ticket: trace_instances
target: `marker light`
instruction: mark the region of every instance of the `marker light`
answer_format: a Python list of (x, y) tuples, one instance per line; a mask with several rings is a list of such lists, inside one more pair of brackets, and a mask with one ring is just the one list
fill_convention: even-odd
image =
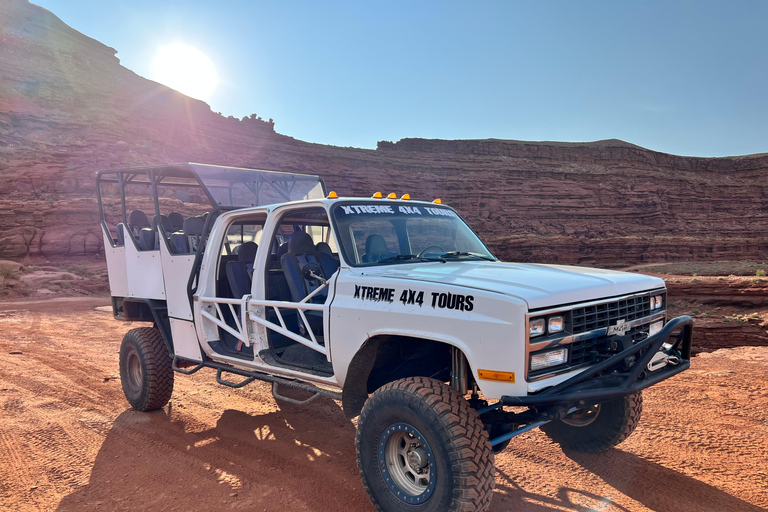
[(442, 204), (442, 202), (440, 198), (436, 198), (433, 202), (435, 204)]
[(552, 334), (562, 332), (564, 329), (564, 320), (563, 316), (553, 316), (548, 319), (548, 326), (547, 333)]
[(386, 197), (389, 199), (396, 199), (396, 197), (397, 197), (395, 193), (393, 193), (395, 192), (391, 193)]
[(533, 371), (539, 370), (550, 367), (565, 364), (568, 358), (568, 347), (532, 355), (530, 363), (530, 370)]
[(410, 200), (410, 195), (406, 193), (401, 196), (401, 200)]
[(381, 199), (383, 197), (381, 192), (376, 191), (372, 196), (372, 198), (379, 199)]
[(327, 197), (327, 199), (337, 199), (338, 197), (337, 193), (334, 191), (330, 191)]
[(529, 336), (532, 337), (543, 335), (545, 331), (545, 318), (538, 318), (529, 322)]

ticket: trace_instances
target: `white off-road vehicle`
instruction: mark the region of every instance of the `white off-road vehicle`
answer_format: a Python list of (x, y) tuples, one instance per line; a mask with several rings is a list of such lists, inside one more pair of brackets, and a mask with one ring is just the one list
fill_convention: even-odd
[[(237, 388), (256, 380), (271, 382), (275, 398), (301, 404), (323, 395), (339, 400), (348, 418), (359, 416), (356, 441), (359, 470), (365, 487), (379, 511), (483, 511), (489, 505), (494, 487), (493, 455), (520, 433), (539, 427), (553, 440), (573, 450), (603, 451), (626, 439), (636, 427), (642, 410), (641, 390), (689, 368), (692, 322), (689, 316), (666, 320), (666, 294), (663, 280), (642, 275), (578, 267), (500, 262), (453, 209), (440, 203), (415, 201), (404, 197), (341, 198), (326, 191), (323, 181), (316, 176), (190, 164), (99, 172), (97, 186), (114, 316), (121, 320), (154, 322), (154, 326), (128, 331), (120, 349), (120, 374), (125, 395), (135, 410), (148, 411), (163, 407), (171, 396), (175, 372), (189, 374), (207, 367), (215, 370), (218, 383)], [(313, 393), (304, 402), (283, 395), (287, 386)]]

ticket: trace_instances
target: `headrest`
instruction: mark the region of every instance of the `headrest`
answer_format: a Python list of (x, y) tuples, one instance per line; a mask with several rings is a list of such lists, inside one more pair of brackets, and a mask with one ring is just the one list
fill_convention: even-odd
[(365, 247), (366, 254), (383, 254), (389, 252), (385, 239), (379, 234), (372, 234), (367, 237)]
[(294, 252), (311, 253), (316, 252), (314, 244), (311, 236), (305, 232), (301, 231), (296, 231), (291, 236), (288, 242), (289, 245), (288, 252)]
[[(169, 218), (164, 215), (160, 215), (160, 221), (162, 225), (164, 231), (169, 234), (173, 231), (173, 226)], [(158, 218), (156, 215), (152, 220), (152, 230), (155, 231), (158, 225)]]
[(151, 226), (147, 216), (143, 211), (139, 210), (134, 210), (129, 214), (128, 221), (129, 227), (133, 228), (134, 227), (141, 228)]
[(168, 217), (171, 222), (173, 230), (176, 231), (181, 230), (183, 227), (184, 217), (178, 212), (173, 212), (169, 213)]
[(201, 235), (204, 227), (204, 223), (202, 219), (197, 217), (191, 217), (184, 220), (183, 226), (183, 230), (185, 235)]
[(324, 253), (332, 256), (334, 254), (333, 253), (330, 246), (325, 242), (318, 242), (315, 247), (318, 253)]
[(258, 245), (253, 242), (244, 242), (240, 247), (238, 253), (238, 262), (253, 263), (255, 259), (256, 253), (258, 249)]

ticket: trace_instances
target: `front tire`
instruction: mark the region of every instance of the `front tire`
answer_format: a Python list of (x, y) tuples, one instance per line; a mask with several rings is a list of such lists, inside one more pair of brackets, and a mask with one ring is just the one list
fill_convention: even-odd
[(605, 451), (617, 445), (627, 439), (636, 428), (641, 416), (643, 403), (642, 394), (640, 392), (617, 399), (589, 408), (577, 411), (562, 419), (545, 424), (541, 428), (549, 438), (563, 447), (574, 451), (595, 453)]
[(140, 411), (150, 411), (162, 408), (168, 403), (173, 391), (174, 377), (170, 355), (161, 334), (157, 328), (143, 328), (131, 329), (124, 337), (120, 350), (120, 374), (123, 391), (128, 401), (133, 408)]
[(490, 504), (495, 483), (494, 476), (493, 456), (487, 433), (477, 413), (458, 392), (438, 380), (422, 377), (413, 377), (392, 382), (377, 390), (366, 402), (358, 421), (356, 444), (358, 463), (363, 483), (373, 503), (379, 512), (406, 511), (484, 511)]

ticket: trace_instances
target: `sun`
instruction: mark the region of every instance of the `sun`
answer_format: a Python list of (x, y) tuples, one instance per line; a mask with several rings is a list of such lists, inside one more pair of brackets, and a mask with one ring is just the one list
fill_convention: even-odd
[(153, 79), (190, 97), (205, 101), (211, 98), (217, 87), (219, 80), (214, 64), (206, 55), (196, 48), (180, 43), (173, 43), (159, 48), (153, 63)]

